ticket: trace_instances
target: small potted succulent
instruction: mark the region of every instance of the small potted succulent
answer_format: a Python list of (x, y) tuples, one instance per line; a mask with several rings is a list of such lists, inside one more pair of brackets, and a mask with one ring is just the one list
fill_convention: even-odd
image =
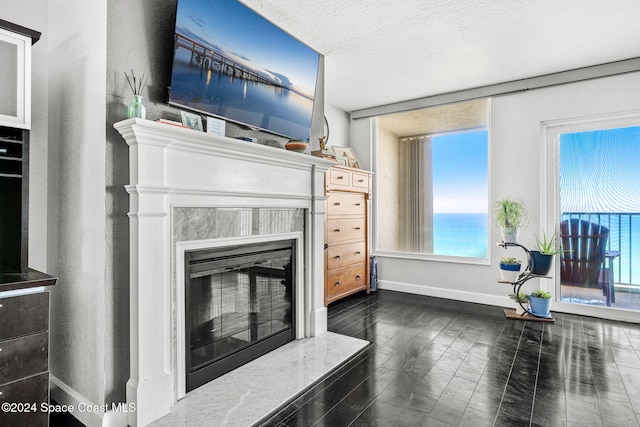
[(532, 314), (543, 317), (550, 317), (551, 298), (551, 294), (540, 289), (538, 289), (530, 294), (529, 297), (530, 310)]
[(562, 246), (557, 246), (555, 234), (548, 238), (544, 232), (542, 238), (536, 237), (536, 250), (531, 251), (531, 273), (535, 275), (540, 275), (544, 276), (548, 274), (551, 269), (554, 254), (555, 255), (563, 252)]
[(529, 302), (529, 297), (528, 295), (521, 292), (516, 293), (518, 294), (510, 294), (509, 296), (514, 302), (515, 300), (515, 307), (516, 313), (522, 315), (525, 311), (523, 306), (526, 306)]
[(500, 273), (501, 281), (513, 283), (517, 282), (520, 274), (521, 266), (521, 261), (517, 260), (518, 259), (511, 257), (506, 258), (502, 258), (500, 262)]

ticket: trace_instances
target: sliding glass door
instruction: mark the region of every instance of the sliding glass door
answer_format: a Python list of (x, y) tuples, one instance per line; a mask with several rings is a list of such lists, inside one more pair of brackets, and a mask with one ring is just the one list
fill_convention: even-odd
[(566, 125), (554, 126), (547, 131), (548, 146), (553, 152), (555, 169), (553, 223), (563, 245), (564, 253), (557, 258), (556, 279), (556, 299), (560, 302), (588, 306), (640, 310), (640, 120), (631, 120), (606, 120)]

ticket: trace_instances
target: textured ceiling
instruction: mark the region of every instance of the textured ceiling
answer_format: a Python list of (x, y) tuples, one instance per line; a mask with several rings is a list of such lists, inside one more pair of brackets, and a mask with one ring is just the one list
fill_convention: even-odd
[(345, 111), (350, 111), (465, 89), (633, 58), (640, 57), (640, 0), (412, 0), (312, 0), (240, 0), (247, 5), (325, 56), (325, 101)]

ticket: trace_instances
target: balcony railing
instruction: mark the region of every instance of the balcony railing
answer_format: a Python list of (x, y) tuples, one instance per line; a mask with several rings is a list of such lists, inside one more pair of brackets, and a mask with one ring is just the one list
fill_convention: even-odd
[(640, 213), (622, 213), (600, 212), (593, 213), (577, 212), (564, 212), (562, 215), (562, 220), (577, 218), (600, 224), (609, 228), (609, 238), (607, 244), (607, 250), (619, 251), (621, 255), (614, 260), (614, 281), (616, 288), (627, 289), (631, 290), (636, 289), (640, 291)]

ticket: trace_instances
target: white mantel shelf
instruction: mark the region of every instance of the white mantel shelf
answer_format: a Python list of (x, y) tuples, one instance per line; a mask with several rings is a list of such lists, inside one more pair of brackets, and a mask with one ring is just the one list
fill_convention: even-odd
[(129, 146), (130, 180), (126, 187), (130, 200), (130, 376), (127, 386), (127, 402), (136, 404), (136, 411), (128, 414), (130, 426), (144, 426), (168, 413), (179, 397), (176, 361), (179, 350), (176, 343), (177, 320), (174, 257), (176, 245), (172, 232), (172, 212), (174, 207), (210, 207), (303, 209), (306, 213), (304, 239), (304, 330), (301, 336), (314, 337), (327, 331), (326, 309), (324, 305), (324, 220), (325, 211), (324, 174), (335, 162), (285, 150), (142, 119), (127, 119), (114, 125)]
[(114, 124), (129, 146), (146, 142), (172, 149), (230, 158), (241, 158), (257, 160), (262, 163), (305, 169), (315, 165), (326, 170), (339, 163), (317, 157), (237, 139), (210, 134), (186, 128), (138, 118), (132, 118)]

